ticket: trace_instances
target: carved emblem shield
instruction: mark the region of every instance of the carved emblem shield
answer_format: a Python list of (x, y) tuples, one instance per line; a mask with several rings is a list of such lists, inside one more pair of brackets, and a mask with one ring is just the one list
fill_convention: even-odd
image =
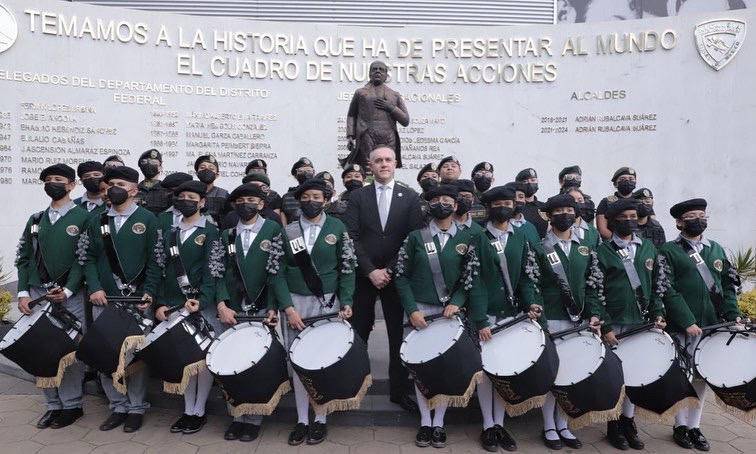
[(746, 25), (745, 21), (730, 19), (723, 19), (704, 22), (696, 26), (695, 31), (695, 38), (698, 51), (703, 60), (711, 67), (715, 70), (719, 71), (730, 62), (740, 49), (744, 41), (746, 34)]

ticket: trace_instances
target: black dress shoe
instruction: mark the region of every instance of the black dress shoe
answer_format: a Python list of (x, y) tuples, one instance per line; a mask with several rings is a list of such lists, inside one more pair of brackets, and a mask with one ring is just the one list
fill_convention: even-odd
[(499, 446), (501, 446), (504, 450), (509, 451), (517, 451), (517, 445), (514, 439), (511, 435), (506, 429), (499, 425), (495, 425), (494, 428), (497, 433)]
[(36, 424), (36, 427), (40, 429), (44, 429), (49, 427), (55, 418), (59, 415), (62, 410), (48, 410), (41, 417)]
[(433, 427), (431, 437), (431, 445), (436, 448), (442, 448), (446, 446), (447, 440), (447, 434), (445, 428), (437, 426)]
[(233, 421), (228, 427), (224, 434), (224, 439), (230, 441), (238, 439), (243, 432), (243, 428), (244, 424), (240, 422)]
[(639, 439), (637, 428), (634, 421), (634, 418), (629, 418), (621, 415), (619, 420), (620, 424), (620, 429), (622, 433), (625, 437), (629, 445), (632, 449), (639, 450), (644, 450), (645, 444)]
[(135, 432), (141, 428), (143, 420), (143, 415), (135, 413), (130, 413), (125, 420), (123, 430), (126, 433), (131, 433)]
[(498, 436), (496, 428), (492, 427), (482, 431), (480, 437), (480, 441), (482, 446), (486, 451), (493, 452), (497, 452), (499, 447), (498, 442)]
[(308, 433), (308, 426), (302, 423), (298, 423), (289, 435), (288, 442), (289, 445), (295, 446), (299, 445), (303, 443), (307, 437)]
[(430, 446), (431, 440), (432, 428), (428, 426), (421, 426), (418, 430), (415, 443), (417, 447), (426, 447)]
[(128, 415), (125, 413), (114, 412), (98, 427), (102, 431), (108, 431), (118, 427), (123, 424), (126, 419)]
[(58, 429), (66, 427), (72, 424), (82, 416), (83, 416), (83, 412), (82, 408), (75, 408), (71, 409), (67, 409), (61, 410), (60, 414), (50, 423), (50, 428), (54, 429)]
[(207, 421), (207, 417), (205, 415), (201, 416), (195, 416), (190, 416), (182, 432), (185, 434), (192, 434), (200, 431)]
[(617, 449), (622, 450), (629, 450), (629, 445), (627, 440), (623, 434), (620, 428), (620, 424), (618, 420), (607, 421), (607, 438), (611, 445)]
[[(552, 450), (561, 450), (563, 446), (562, 442), (560, 438), (553, 440), (546, 438), (546, 433), (550, 431), (557, 432), (555, 429), (549, 429), (542, 432), (542, 439), (546, 447)], [(558, 432), (557, 435), (558, 437)]]
[(406, 411), (412, 413), (419, 413), (419, 409), (417, 403), (411, 398), (407, 394), (402, 396), (392, 397), (390, 399), (391, 402), (396, 404)]
[(677, 445), (685, 449), (693, 449), (693, 443), (690, 438), (688, 434), (688, 430), (687, 426), (678, 426), (673, 428), (673, 438)]
[(701, 451), (710, 451), (710, 444), (702, 433), (699, 428), (693, 428), (688, 431), (688, 436), (690, 440), (693, 444), (694, 448)]
[(191, 416), (187, 414), (182, 414), (182, 416), (175, 422), (171, 425), (170, 430), (171, 433), (182, 433), (187, 424)]
[(260, 425), (257, 425), (249, 423), (244, 423), (243, 431), (239, 438), (240, 441), (245, 442), (249, 442), (253, 441), (258, 438), (260, 430)]
[(583, 445), (581, 441), (577, 437), (569, 438), (562, 436), (563, 431), (567, 430), (567, 428), (557, 430), (559, 437), (563, 444), (570, 448), (575, 449), (580, 449)]
[(309, 445), (315, 445), (320, 443), (326, 439), (327, 433), (327, 428), (326, 424), (317, 422), (313, 422), (309, 427), (308, 435), (306, 442)]

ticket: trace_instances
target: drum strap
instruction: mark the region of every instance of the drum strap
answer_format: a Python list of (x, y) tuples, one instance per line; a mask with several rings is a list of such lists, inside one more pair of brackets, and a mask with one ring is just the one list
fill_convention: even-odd
[(294, 262), (300, 270), (304, 279), (306, 285), (313, 295), (317, 297), (322, 307), (329, 309), (333, 307), (336, 295), (335, 292), (327, 303), (325, 299), (322, 281), (315, 267), (309, 254), (303, 237), (304, 235), (301, 227), (301, 223), (297, 221), (287, 225), (285, 228), (286, 233), (293, 256)]
[(188, 299), (195, 299), (199, 293), (199, 290), (193, 287), (190, 282), (182, 259), (180, 255), (179, 242), (180, 229), (176, 226), (173, 230), (170, 240), (170, 247), (169, 251), (171, 260), (173, 262), (177, 283), (181, 291)]
[(243, 311), (248, 312), (252, 311), (255, 312), (261, 307), (258, 304), (267, 288), (267, 284), (264, 284), (257, 293), (256, 297), (251, 301), (248, 296), (249, 294), (245, 278), (241, 268), (240, 257), (236, 252), (236, 247), (237, 229), (233, 228), (229, 230), (227, 251), (230, 257), (232, 257), (235, 265), (234, 268), (235, 276), (237, 284), (237, 290), (242, 296), (240, 304)]
[(439, 257), (439, 252), (437, 249), (429, 228), (427, 227), (421, 229), (421, 235), (426, 253), (430, 264), (434, 286), (438, 297), (441, 303), (445, 305), (450, 301), (451, 295), (446, 285), (443, 275)]
[(506, 292), (506, 298), (513, 308), (517, 308), (513, 289), (508, 271), (508, 267), (505, 252), (505, 246), (498, 239), (490, 229), (492, 228), (489, 226), (486, 231), (488, 237), (497, 254), (498, 258), (500, 273), (505, 285)]
[(678, 242), (683, 249), (690, 258), (704, 282), (708, 290), (710, 298), (714, 306), (717, 315), (721, 317), (721, 309), (724, 302), (723, 296), (720, 290), (717, 286), (709, 268), (699, 253), (684, 239), (679, 239)]
[(67, 280), (70, 270), (70, 268), (56, 279), (52, 279), (46, 266), (39, 242), (39, 225), (46, 211), (41, 211), (32, 216), (32, 224), (30, 227), (30, 231), (32, 250), (36, 266), (41, 282), (42, 286), (48, 289), (55, 287), (55, 286), (62, 287)]
[[(629, 281), (636, 295), (636, 302), (641, 316), (645, 318), (648, 312), (648, 302), (643, 292), (641, 281), (636, 268), (635, 267), (634, 262), (627, 249), (620, 246), (613, 241), (609, 241), (621, 259), (624, 268)], [(637, 247), (639, 250), (640, 246)]]
[(573, 296), (568, 278), (563, 264), (551, 241), (543, 241), (543, 247), (547, 257), (550, 267), (556, 276), (560, 286), (560, 290), (561, 300), (570, 318), (574, 322), (581, 320), (581, 314), (582, 310), (578, 308)]
[(111, 233), (109, 221), (109, 217), (106, 212), (101, 213), (100, 224), (100, 229), (104, 247), (105, 254), (113, 274), (113, 277), (119, 290), (125, 294), (135, 292), (145, 278), (145, 268), (144, 264), (141, 269), (134, 279), (130, 282), (126, 279)]

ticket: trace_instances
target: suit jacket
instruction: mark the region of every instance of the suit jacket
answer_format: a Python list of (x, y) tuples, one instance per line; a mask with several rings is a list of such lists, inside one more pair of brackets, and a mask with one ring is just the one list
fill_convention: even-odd
[(350, 193), (349, 203), (344, 218), (350, 237), (354, 240), (360, 273), (366, 276), (375, 269), (392, 267), (396, 259), (397, 253), (410, 232), (423, 227), (423, 221), (420, 198), (415, 191), (395, 181), (390, 207), (385, 229), (381, 228), (377, 202), (375, 183), (365, 186)]

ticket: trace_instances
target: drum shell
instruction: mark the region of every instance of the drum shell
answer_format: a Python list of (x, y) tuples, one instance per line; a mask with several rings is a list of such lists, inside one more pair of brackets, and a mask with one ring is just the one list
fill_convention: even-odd
[(630, 401), (637, 406), (661, 416), (674, 406), (679, 402), (687, 398), (697, 398), (697, 395), (684, 370), (681, 368), (676, 360), (666, 372), (657, 380), (647, 385), (638, 387), (630, 386), (625, 386), (625, 392)]
[(519, 404), (531, 398), (544, 395), (550, 391), (558, 371), (559, 361), (555, 345), (549, 336), (545, 336), (544, 350), (535, 363), (521, 374), (512, 376), (501, 376), (485, 371), (499, 395), (508, 403), (514, 405)]
[(562, 410), (571, 418), (578, 418), (590, 412), (601, 412), (614, 410), (623, 394), (624, 378), (620, 359), (613, 351), (606, 349), (604, 358), (600, 366), (587, 378), (571, 385), (562, 386), (554, 385), (552, 391)]
[(194, 335), (189, 333), (183, 326), (190, 321), (184, 320), (169, 329), (159, 337), (137, 352), (135, 358), (143, 360), (150, 368), (151, 372), (164, 381), (174, 383), (182, 382), (185, 367), (205, 359), (206, 349), (201, 348), (194, 339)]
[(737, 409), (747, 413), (756, 410), (756, 378), (747, 383), (742, 385), (727, 388), (714, 386), (709, 383), (709, 385), (718, 398), (726, 405)]
[(65, 329), (55, 325), (50, 319), (48, 314), (44, 314), (15, 342), (0, 352), (28, 373), (36, 377), (53, 377), (57, 376), (60, 360), (66, 355), (76, 350), (77, 344), (68, 334)]
[(109, 304), (87, 330), (80, 343), (76, 355), (79, 360), (98, 371), (105, 374), (109, 375), (117, 370), (122, 346), (126, 338), (132, 336), (144, 336), (144, 331), (142, 327), (133, 316)]

